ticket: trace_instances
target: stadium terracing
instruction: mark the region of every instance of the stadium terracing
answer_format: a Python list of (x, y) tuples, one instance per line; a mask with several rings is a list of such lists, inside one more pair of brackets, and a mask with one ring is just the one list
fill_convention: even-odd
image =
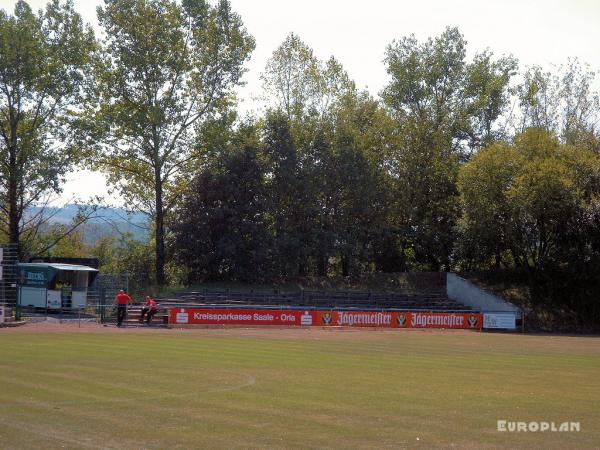
[(427, 278), (434, 283), (409, 284), (406, 289), (398, 288), (386, 292), (347, 290), (300, 289), (288, 291), (275, 289), (267, 290), (243, 290), (208, 288), (208, 287), (184, 290), (169, 298), (159, 299), (161, 315), (165, 324), (172, 327), (233, 325), (263, 326), (268, 325), (337, 327), (358, 326), (376, 328), (436, 328), (481, 329), (485, 327), (484, 322), (491, 328), (515, 329), (517, 320), (523, 317), (516, 307), (453, 274), (442, 274)]
[(460, 312), (473, 311), (471, 308), (448, 298), (447, 294), (439, 293), (395, 293), (344, 291), (313, 291), (305, 290), (297, 292), (282, 292), (275, 290), (267, 291), (216, 289), (204, 289), (182, 291), (172, 298), (164, 299), (160, 302), (162, 306), (179, 307), (209, 307), (213, 308), (248, 307), (280, 307), (354, 309), (369, 310), (394, 309), (417, 311), (429, 311)]

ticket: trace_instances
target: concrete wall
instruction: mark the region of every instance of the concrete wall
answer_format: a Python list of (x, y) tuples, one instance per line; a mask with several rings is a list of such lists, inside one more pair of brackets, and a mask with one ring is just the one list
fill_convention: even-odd
[(446, 280), (447, 294), (449, 298), (477, 310), (484, 312), (520, 312), (519, 308), (503, 299), (480, 288), (467, 280), (449, 272)]

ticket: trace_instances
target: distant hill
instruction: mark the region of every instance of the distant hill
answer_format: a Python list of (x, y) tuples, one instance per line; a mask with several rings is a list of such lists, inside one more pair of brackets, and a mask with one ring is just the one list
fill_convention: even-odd
[[(108, 236), (120, 236), (124, 234), (130, 234), (135, 240), (146, 241), (149, 235), (148, 217), (141, 213), (133, 213), (121, 208), (102, 208), (96, 214), (98, 217), (91, 219), (84, 225), (84, 233), (86, 242), (93, 244), (100, 238)], [(51, 216), (48, 225), (56, 224), (65, 225), (71, 224), (79, 209), (78, 205), (72, 204), (68, 204), (63, 207), (46, 207), (45, 216)], [(33, 214), (40, 212), (40, 207), (32, 208), (28, 213)]]

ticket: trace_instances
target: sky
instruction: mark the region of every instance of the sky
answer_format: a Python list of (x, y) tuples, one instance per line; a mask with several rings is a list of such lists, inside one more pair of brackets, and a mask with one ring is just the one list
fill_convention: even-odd
[[(578, 58), (600, 74), (600, 0), (374, 0), (357, 2), (352, 0), (230, 0), (232, 7), (241, 17), (248, 30), (256, 38), (256, 47), (244, 78), (246, 85), (239, 90), (242, 111), (253, 110), (253, 96), (259, 95), (261, 90), (260, 75), (269, 57), (291, 31), (295, 33), (323, 60), (333, 55), (342, 63), (359, 88), (367, 88), (375, 97), (387, 83), (388, 78), (383, 61), (386, 48), (393, 40), (413, 33), (421, 41), (440, 34), (448, 26), (457, 26), (467, 40), (469, 55), (490, 48), (496, 55), (511, 54), (519, 59), (521, 69), (535, 64), (549, 69), (552, 64), (566, 63), (568, 58)], [(106, 195), (107, 190), (103, 176), (84, 171), (71, 174), (64, 188), (63, 199), (69, 199), (74, 194), (83, 198), (93, 195)], [(96, 8), (103, 0), (74, 0), (75, 8), (89, 24), (97, 26)], [(11, 12), (16, 1), (0, 0), (0, 7)], [(43, 7), (47, 0), (28, 0), (34, 10)]]

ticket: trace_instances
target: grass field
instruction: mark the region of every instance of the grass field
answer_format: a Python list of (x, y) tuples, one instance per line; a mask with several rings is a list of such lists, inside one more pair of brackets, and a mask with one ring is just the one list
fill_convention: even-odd
[[(597, 448), (600, 444), (600, 342), (599, 338), (486, 334), (477, 332), (270, 330), (117, 330), (92, 325), (55, 331), (27, 326), (17, 330), (0, 330), (0, 448), (14, 449), (27, 448), (332, 448)], [(580, 433), (501, 433), (496, 430), (498, 419), (525, 421), (581, 421)]]

